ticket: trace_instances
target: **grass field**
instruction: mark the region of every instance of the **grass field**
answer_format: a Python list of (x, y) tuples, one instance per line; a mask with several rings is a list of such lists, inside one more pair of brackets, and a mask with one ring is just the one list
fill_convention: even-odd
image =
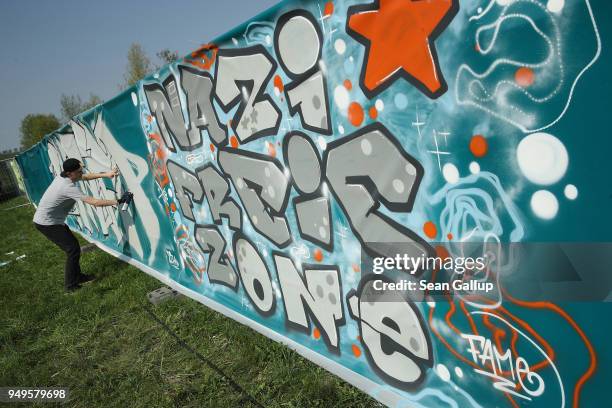
[[(363, 393), (308, 361), (286, 347), (263, 336), (186, 297), (178, 298), (150, 308), (154, 315), (147, 312), (147, 293), (161, 286), (155, 279), (99, 250), (83, 254), (81, 260), (82, 272), (96, 275), (97, 281), (70, 295), (63, 293), (63, 274), (64, 254), (32, 227), (33, 206), (4, 210), (26, 202), (23, 197), (0, 204), (0, 262), (12, 260), (10, 264), (0, 267), (0, 386), (68, 387), (70, 391), (69, 407), (231, 407), (246, 406), (307, 407), (371, 407), (380, 405)], [(168, 326), (192, 351), (183, 346), (155, 317)], [(14, 260), (24, 253), (26, 258)]]

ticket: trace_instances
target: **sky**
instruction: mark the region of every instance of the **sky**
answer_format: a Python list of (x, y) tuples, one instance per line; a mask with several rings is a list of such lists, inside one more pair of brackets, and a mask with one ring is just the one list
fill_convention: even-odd
[(78, 95), (86, 101), (93, 92), (105, 101), (117, 95), (126, 70), (128, 49), (134, 41), (142, 45), (152, 62), (159, 63), (155, 53), (166, 48), (183, 56), (279, 2), (279, 0), (175, 0), (171, 1), (149, 0), (100, 0), (96, 1), (60, 0), (1, 0), (0, 10), (0, 151), (20, 146), (19, 127), (22, 119), (29, 113), (54, 114), (59, 117), (61, 94)]

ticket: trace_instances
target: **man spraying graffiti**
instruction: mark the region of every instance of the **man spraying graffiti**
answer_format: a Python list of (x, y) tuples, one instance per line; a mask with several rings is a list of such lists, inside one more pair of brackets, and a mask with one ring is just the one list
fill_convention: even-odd
[(80, 244), (64, 222), (77, 200), (96, 207), (112, 206), (124, 203), (130, 199), (129, 193), (124, 194), (119, 200), (111, 199), (100, 199), (84, 195), (80, 190), (76, 183), (82, 180), (91, 180), (101, 178), (115, 178), (119, 173), (118, 169), (103, 173), (84, 174), (82, 165), (77, 159), (69, 158), (63, 162), (63, 170), (60, 177), (56, 177), (42, 196), (33, 219), (34, 224), (37, 229), (66, 253), (67, 257), (65, 268), (65, 291), (70, 292), (80, 288), (81, 284), (95, 279), (92, 275), (83, 274), (80, 269)]

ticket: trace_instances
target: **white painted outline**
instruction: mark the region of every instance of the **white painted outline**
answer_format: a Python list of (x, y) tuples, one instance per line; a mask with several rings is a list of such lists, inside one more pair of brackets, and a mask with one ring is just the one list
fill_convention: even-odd
[[(594, 64), (600, 58), (602, 47), (602, 43), (600, 35), (590, 2), (590, 0), (584, 0), (590, 17), (596, 40), (597, 47), (595, 55), (591, 60), (577, 75), (570, 88), (568, 98), (562, 112), (551, 122), (541, 127), (534, 129), (529, 129), (517, 122), (503, 116), (492, 110), (469, 100), (460, 101), (458, 97), (458, 82), (459, 76), (463, 69), (467, 69), (473, 73), (475, 77), (479, 78), (466, 64), (462, 64), (459, 68), (455, 80), (455, 100), (460, 105), (470, 105), (480, 109), (519, 128), (524, 133), (538, 132), (548, 129), (560, 121), (567, 112), (571, 103), (576, 86), (581, 78)], [(472, 16), (468, 21), (477, 20), (484, 16), (492, 7), (496, 0), (491, 0), (486, 9), (480, 14), (476, 16)], [(506, 5), (505, 8), (516, 2), (513, 1)], [(534, 3), (544, 8), (540, 3)], [(546, 10), (547, 14), (551, 12)], [(523, 67), (525, 64), (521, 64)]]

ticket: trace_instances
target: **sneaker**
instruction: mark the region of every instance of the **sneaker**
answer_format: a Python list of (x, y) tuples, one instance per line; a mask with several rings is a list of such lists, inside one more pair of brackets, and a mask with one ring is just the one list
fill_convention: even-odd
[(94, 280), (95, 280), (95, 276), (86, 274), (81, 274), (78, 279), (78, 283), (81, 284), (86, 284)]
[(78, 284), (65, 288), (65, 294), (68, 294), (73, 293), (82, 287), (81, 286), (80, 284), (79, 284)]

